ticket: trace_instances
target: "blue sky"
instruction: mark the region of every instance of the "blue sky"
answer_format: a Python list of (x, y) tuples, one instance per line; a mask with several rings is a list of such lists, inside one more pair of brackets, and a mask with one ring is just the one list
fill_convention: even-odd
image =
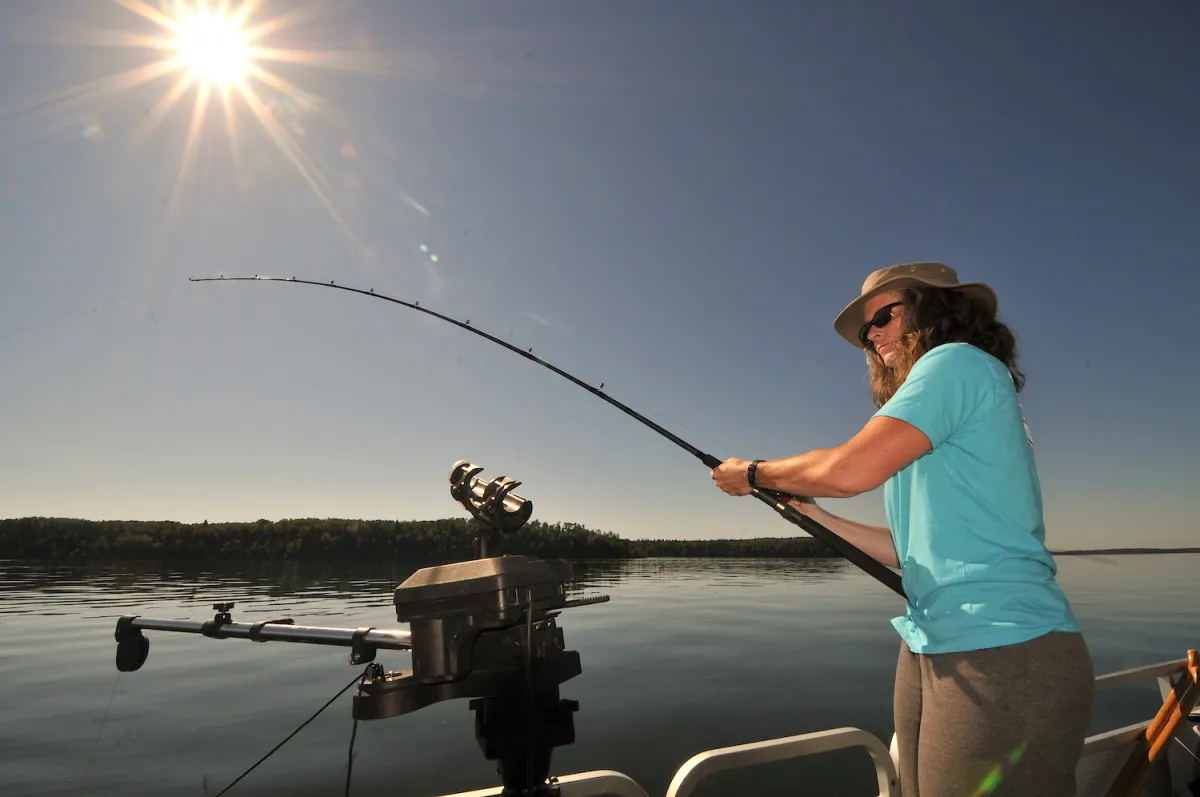
[[(843, 442), (870, 417), (862, 355), (833, 334), (832, 321), (871, 270), (900, 261), (936, 259), (999, 291), (1002, 315), (1018, 334), (1052, 547), (1196, 544), (1200, 477), (1196, 332), (1200, 199), (1198, 8), (1185, 1), (1061, 6), (1030, 2), (650, 3), (464, 2), (312, 4), (326, 13), (293, 17), (294, 4), (273, 1), (253, 21), (285, 21), (259, 44), (303, 55), (298, 63), (258, 62), (286, 82), (249, 81), (270, 124), (265, 127), (235, 92), (232, 131), (217, 100), (196, 129), (187, 169), (181, 169), (197, 92), (189, 86), (163, 115), (155, 112), (179, 73), (126, 90), (64, 96), (64, 90), (157, 60), (155, 51), (96, 43), (164, 31), (117, 3), (53, 0), (0, 7), (0, 227), (4, 256), (0, 271), (0, 514), (190, 521), (298, 517), (429, 518), (461, 515), (448, 493), (447, 471), (460, 458), (521, 480), (540, 520), (571, 521), (633, 537), (787, 536), (796, 530), (756, 501), (722, 495), (698, 460), (583, 390), (464, 331), (390, 304), (318, 288), (263, 283), (189, 284), (186, 277), (261, 273), (333, 281), (411, 299), (499, 335), (594, 384), (717, 457), (771, 458)], [(883, 522), (880, 494), (826, 504), (855, 519)], [(290, 156), (267, 130), (285, 131)]]

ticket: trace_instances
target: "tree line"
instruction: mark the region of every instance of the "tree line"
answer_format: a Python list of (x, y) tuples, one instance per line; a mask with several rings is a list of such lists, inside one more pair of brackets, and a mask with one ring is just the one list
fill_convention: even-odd
[[(172, 521), (96, 521), (68, 518), (30, 517), (0, 520), (0, 559), (229, 559), (308, 560), (402, 559), (445, 563), (474, 557), (475, 536), (473, 523), (465, 518), (420, 520), (293, 519), (219, 523), (184, 523)], [(489, 555), (524, 554), (541, 558), (606, 559), (664, 557), (826, 558), (837, 554), (811, 537), (698, 540), (632, 540), (572, 523), (547, 523), (531, 520), (517, 534), (505, 535), (489, 548)]]

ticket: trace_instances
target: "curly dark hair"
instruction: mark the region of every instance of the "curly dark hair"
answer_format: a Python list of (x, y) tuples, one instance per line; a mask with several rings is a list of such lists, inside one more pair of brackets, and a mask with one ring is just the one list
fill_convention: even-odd
[(917, 287), (899, 291), (905, 310), (905, 333), (897, 345), (901, 360), (893, 367), (887, 367), (871, 345), (867, 346), (868, 375), (875, 405), (880, 408), (896, 392), (919, 357), (937, 346), (952, 342), (968, 343), (995, 357), (1008, 367), (1017, 393), (1025, 387), (1026, 377), (1019, 368), (1016, 339), (1009, 327), (997, 319), (990, 307), (968, 293), (955, 289)]

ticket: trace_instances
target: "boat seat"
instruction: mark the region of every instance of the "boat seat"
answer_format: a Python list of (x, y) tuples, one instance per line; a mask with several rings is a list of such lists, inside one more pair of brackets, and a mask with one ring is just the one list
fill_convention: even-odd
[[(1076, 797), (1107, 797), (1119, 775), (1133, 756), (1146, 756), (1146, 733), (1154, 719), (1148, 719), (1134, 724), (1097, 733), (1087, 738), (1076, 770), (1077, 778)], [(1149, 778), (1137, 794), (1143, 797), (1183, 797), (1190, 793), (1186, 789), (1193, 779), (1200, 776), (1200, 767), (1192, 766), (1192, 759), (1200, 761), (1200, 725), (1193, 711), (1193, 718), (1185, 717), (1163, 755), (1152, 769)], [(1171, 679), (1174, 675), (1190, 680), (1187, 660), (1176, 660), (1103, 675), (1096, 679), (1096, 694), (1156, 678), (1163, 701), (1168, 701), (1175, 687)], [(1121, 797), (1138, 797), (1132, 794)]]
[[(1076, 797), (1104, 797), (1125, 764), (1134, 753), (1151, 721), (1142, 722), (1090, 736), (1086, 741), (1076, 772), (1077, 780)], [(1156, 790), (1151, 794), (1162, 794)]]

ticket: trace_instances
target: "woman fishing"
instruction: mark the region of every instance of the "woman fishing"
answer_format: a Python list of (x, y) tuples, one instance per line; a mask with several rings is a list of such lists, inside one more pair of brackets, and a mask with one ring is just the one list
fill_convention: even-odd
[[(904, 614), (891, 621), (901, 640), (893, 697), (899, 773), (905, 797), (962, 797), (1009, 794), (1027, 797), (1074, 797), (1075, 771), (1091, 714), (1094, 678), (1090, 655), (1068, 601), (1055, 580), (1057, 566), (1045, 546), (1041, 491), (1032, 446), (1017, 397), (1026, 380), (1018, 368), (1014, 335), (997, 317), (997, 294), (984, 283), (959, 282), (955, 271), (938, 263), (910, 263), (877, 270), (866, 279), (860, 295), (835, 318), (835, 331), (865, 353), (875, 413), (859, 433), (842, 445), (772, 461), (727, 460), (712, 471), (714, 482), (729, 495), (747, 495), (754, 486), (801, 496), (792, 505), (888, 567), (900, 569), (907, 600)], [(823, 509), (811, 498), (855, 496), (883, 485), (888, 528), (847, 520)]]

